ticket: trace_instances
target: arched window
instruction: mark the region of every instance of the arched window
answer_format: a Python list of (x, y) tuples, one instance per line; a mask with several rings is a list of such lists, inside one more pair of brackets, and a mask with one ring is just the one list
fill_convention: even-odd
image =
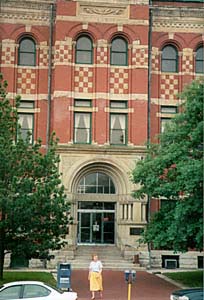
[(162, 53), (161, 70), (163, 72), (178, 72), (178, 53), (177, 49), (173, 46), (171, 45), (167, 45), (162, 49)]
[(204, 71), (204, 54), (203, 50), (204, 52), (203, 46), (201, 46), (196, 50), (195, 65), (195, 72), (198, 73), (202, 73), (203, 75)]
[(77, 39), (76, 43), (76, 47), (75, 62), (79, 64), (92, 64), (93, 60), (93, 47), (92, 40), (87, 36), (81, 36)]
[(126, 40), (120, 37), (116, 37), (116, 38), (112, 40), (111, 47), (111, 65), (125, 66), (128, 65), (128, 49)]
[(96, 172), (85, 175), (80, 181), (78, 187), (77, 192), (82, 194), (89, 193), (111, 194), (115, 194), (115, 187), (112, 180), (107, 174), (99, 172)]
[(35, 66), (36, 64), (36, 45), (33, 39), (29, 37), (22, 38), (19, 44), (18, 59), (18, 65), (27, 66)]

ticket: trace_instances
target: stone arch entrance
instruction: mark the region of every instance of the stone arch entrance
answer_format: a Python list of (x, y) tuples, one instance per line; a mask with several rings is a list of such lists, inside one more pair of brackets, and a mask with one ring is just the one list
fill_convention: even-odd
[(118, 197), (121, 192), (125, 190), (125, 183), (120, 170), (109, 164), (99, 162), (101, 163), (92, 163), (85, 166), (78, 172), (73, 180), (72, 185), (76, 205), (77, 223), (77, 244), (114, 244), (116, 240), (117, 216)]

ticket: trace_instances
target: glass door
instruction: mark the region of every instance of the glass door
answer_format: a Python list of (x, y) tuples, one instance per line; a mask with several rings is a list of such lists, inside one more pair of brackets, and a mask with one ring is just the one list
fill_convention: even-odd
[(111, 202), (79, 202), (78, 205), (78, 243), (87, 244), (114, 244), (115, 240), (115, 203)]
[(114, 213), (106, 212), (79, 212), (78, 215), (79, 224), (78, 225), (78, 242), (81, 243), (106, 244), (113, 244), (114, 242)]
[(106, 212), (104, 212), (103, 215), (103, 243), (108, 244), (113, 244), (114, 242), (114, 213)]
[(91, 213), (91, 222), (92, 226), (91, 233), (91, 243), (99, 243), (99, 244), (103, 242), (102, 239), (102, 231), (103, 233), (102, 226), (102, 213)]
[(90, 219), (91, 214), (89, 213), (79, 213), (79, 229), (78, 238), (80, 243), (90, 243), (90, 234), (91, 218)]

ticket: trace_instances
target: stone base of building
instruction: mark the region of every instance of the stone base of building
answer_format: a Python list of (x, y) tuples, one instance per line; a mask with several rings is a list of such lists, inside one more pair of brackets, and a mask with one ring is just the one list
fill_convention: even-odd
[[(140, 251), (132, 247), (125, 245), (127, 246), (122, 247), (121, 253), (125, 260), (130, 261), (134, 264), (147, 269), (179, 269), (188, 270), (203, 269), (203, 262), (204, 252), (191, 251), (184, 253), (176, 253), (172, 251), (151, 250), (151, 252), (146, 251), (142, 250)], [(73, 245), (65, 250), (55, 251), (52, 252), (53, 257), (51, 260), (29, 259), (29, 269), (53, 269), (57, 270), (57, 266), (59, 262), (70, 262), (74, 261), (76, 248)], [(10, 254), (6, 254), (4, 268), (10, 268)], [(19, 265), (18, 269), (22, 268)]]

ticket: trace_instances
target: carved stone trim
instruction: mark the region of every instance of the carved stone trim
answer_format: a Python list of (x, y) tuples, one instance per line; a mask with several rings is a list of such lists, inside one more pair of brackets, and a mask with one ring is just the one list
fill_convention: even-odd
[(99, 4), (92, 6), (91, 2), (89, 3), (87, 3), (79, 4), (79, 15), (91, 15), (91, 16), (95, 15), (99, 16), (112, 17), (116, 16), (126, 18), (128, 17), (128, 9), (126, 4), (126, 6), (122, 5), (114, 5), (108, 6), (103, 4)]

